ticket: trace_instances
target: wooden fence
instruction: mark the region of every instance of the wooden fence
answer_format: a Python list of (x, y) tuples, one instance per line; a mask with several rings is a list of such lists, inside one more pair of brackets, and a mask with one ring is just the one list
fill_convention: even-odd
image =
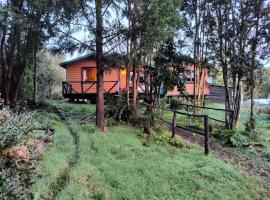
[[(209, 119), (208, 115), (199, 115), (181, 112), (169, 109), (166, 109), (162, 108), (149, 104), (142, 102), (137, 102), (140, 104), (146, 106), (147, 110), (149, 108), (155, 108), (160, 109), (164, 111), (168, 111), (173, 113), (173, 116), (172, 121), (167, 121), (163, 119), (159, 119), (166, 123), (170, 125), (172, 134), (171, 136), (172, 138), (175, 137), (177, 128), (194, 133), (199, 134), (204, 136), (204, 149), (205, 155), (208, 155), (209, 153)], [(177, 124), (176, 117), (177, 119), (177, 115), (182, 115), (190, 117), (192, 116), (198, 118), (202, 118), (204, 122), (203, 125), (203, 130), (199, 130), (186, 127), (182, 126), (179, 124)], [(122, 100), (125, 99), (127, 98), (118, 95), (114, 95)]]
[(233, 127), (233, 123), (232, 125), (233, 120), (234, 112), (233, 110), (229, 110), (225, 109), (217, 108), (202, 106), (197, 106), (189, 104), (178, 103), (177, 105), (179, 105), (187, 107), (187, 112), (190, 113), (191, 111), (190, 107), (191, 108), (197, 108), (211, 110), (220, 111), (224, 112), (224, 117), (225, 115), (225, 113), (229, 113), (229, 119), (228, 121), (224, 120), (217, 119), (213, 117), (208, 116), (208, 119), (214, 121), (224, 124), (225, 124), (228, 129), (232, 129)]

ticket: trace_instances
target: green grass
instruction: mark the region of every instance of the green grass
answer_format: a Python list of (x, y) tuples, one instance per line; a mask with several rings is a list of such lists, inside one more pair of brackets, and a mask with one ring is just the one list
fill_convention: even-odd
[[(256, 131), (258, 132), (258, 136), (257, 140), (261, 143), (263, 144), (264, 148), (262, 148), (260, 154), (259, 152), (259, 156), (263, 157), (270, 161), (270, 115), (262, 113), (261, 113), (257, 110), (255, 110), (256, 124)], [(242, 106), (241, 109), (239, 122), (235, 130), (237, 132), (241, 132), (241, 133), (245, 132), (245, 123), (247, 122), (249, 115), (249, 107), (245, 106)], [(224, 112), (223, 111), (219, 111), (208, 109), (203, 109), (203, 110), (202, 114), (206, 114), (211, 117), (221, 120), (224, 120), (225, 116)], [(177, 115), (177, 124), (184, 126), (188, 126), (189, 125), (189, 121), (187, 117), (182, 115)], [(222, 124), (218, 122), (214, 122), (214, 121), (210, 119), (209, 122), (213, 129), (216, 133), (221, 131), (215, 131), (216, 130), (224, 130), (224, 128), (221, 128)], [(208, 107), (215, 108), (219, 108), (224, 109), (224, 104), (220, 103), (214, 103), (208, 102), (206, 106)], [(173, 113), (168, 111), (164, 112), (164, 117), (167, 121), (171, 121), (173, 117)], [(192, 121), (192, 124), (199, 128), (203, 128), (203, 122), (198, 122)], [(243, 152), (249, 151), (253, 151), (253, 149), (241, 148), (237, 149)], [(182, 112), (186, 112), (186, 110), (184, 109), (177, 109), (177, 110)]]
[[(262, 149), (262, 154), (268, 154), (269, 156), (269, 161), (270, 159), (270, 115), (259, 112), (259, 110), (255, 109), (256, 128), (258, 133), (259, 134), (257, 139), (263, 144), (265, 148)], [(245, 124), (247, 121), (249, 117), (250, 108), (246, 106), (242, 106), (241, 109), (239, 122), (236, 128), (236, 131), (240, 132), (244, 132), (245, 130)], [(218, 119), (220, 119), (224, 120), (224, 114), (225, 113), (208, 110), (207, 113), (208, 115)], [(213, 104), (212, 102), (208, 105), (209, 107), (224, 108), (224, 104), (217, 103)]]
[(58, 178), (64, 171), (68, 169), (68, 164), (74, 152), (73, 138), (69, 133), (67, 127), (62, 123), (58, 121), (52, 120), (54, 121), (50, 121), (54, 126), (56, 132), (53, 136), (53, 141), (52, 145), (46, 152), (43, 156), (43, 160), (39, 166), (37, 170), (38, 176), (34, 177), (34, 181), (35, 183), (32, 188), (33, 193), (37, 192), (40, 193), (43, 199), (47, 199), (54, 192), (52, 188), (54, 183), (56, 183)]
[[(78, 124), (70, 120), (68, 124), (79, 137), (78, 148), (78, 160), (73, 166), (69, 168), (67, 183), (62, 188), (56, 196), (56, 199), (74, 199), (78, 200), (91, 199), (201, 199), (253, 199), (260, 190), (261, 186), (256, 179), (248, 176), (240, 170), (212, 156), (204, 156), (202, 148), (182, 149), (176, 148), (167, 144), (152, 141), (150, 146), (143, 146), (144, 140), (141, 130), (135, 128), (127, 125), (121, 125), (110, 127), (106, 134), (92, 133), (93, 124)], [(52, 189), (51, 187), (61, 175), (68, 165), (68, 163), (75, 151), (72, 137), (68, 132), (67, 128), (60, 122), (56, 122), (56, 132), (53, 145), (45, 154), (39, 168), (39, 172), (41, 176), (33, 186), (33, 191), (38, 192), (46, 200)], [(93, 105), (75, 105), (61, 102), (60, 107), (66, 111), (66, 115), (74, 112), (82, 107), (86, 108), (86, 113), (93, 111)]]

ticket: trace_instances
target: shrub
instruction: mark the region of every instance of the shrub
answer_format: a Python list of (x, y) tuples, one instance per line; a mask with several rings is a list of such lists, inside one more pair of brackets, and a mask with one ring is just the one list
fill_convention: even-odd
[(63, 98), (62, 94), (59, 92), (53, 92), (51, 95), (51, 99), (58, 100), (62, 100)]
[(16, 114), (7, 108), (4, 108), (0, 113), (0, 150), (13, 146), (19, 143), (20, 140), (26, 135), (33, 130), (39, 126), (35, 118), (38, 118), (34, 115), (37, 113), (26, 113)]
[(179, 104), (187, 104), (189, 103), (187, 99), (184, 97), (174, 97), (170, 99), (170, 108), (173, 109), (182, 109), (187, 107)]
[(182, 103), (182, 100), (178, 98), (171, 98), (170, 101), (170, 108), (173, 109), (178, 109), (182, 107), (178, 104), (180, 104)]
[(113, 118), (111, 117), (107, 119), (106, 122), (106, 126), (110, 127), (115, 126), (116, 126), (118, 122)]
[(270, 107), (268, 107), (266, 108), (261, 109), (260, 108), (259, 113), (262, 113), (270, 115)]
[(222, 132), (223, 133), (219, 135), (219, 138), (222, 144), (227, 145), (238, 147), (242, 146), (248, 141), (248, 137), (243, 133), (238, 131), (232, 130), (226, 130)]
[(132, 113), (131, 112), (128, 108), (125, 101), (121, 100), (122, 99), (111, 98), (107, 98), (106, 102), (107, 104), (105, 108), (105, 116), (108, 118), (113, 118), (117, 121), (123, 121), (128, 122), (130, 117)]
[(177, 136), (176, 136), (172, 138), (171, 136), (172, 134), (168, 130), (164, 129), (163, 130), (159, 130), (159, 133), (161, 134), (155, 134), (155, 139), (159, 142), (172, 145), (179, 148), (192, 148), (193, 146), (192, 144), (185, 141), (181, 138)]
[(249, 118), (245, 124), (245, 133), (249, 138), (249, 140), (254, 141), (258, 140), (259, 136), (262, 135), (262, 130), (257, 126), (257, 122), (255, 116), (250, 122)]
[[(36, 160), (30, 158), (29, 151), (33, 151), (26, 145), (21, 144), (24, 138), (27, 137), (30, 132), (35, 129), (40, 128), (40, 123), (38, 122), (39, 116), (35, 112), (29, 113), (23, 112), (19, 114), (13, 112), (8, 108), (3, 106), (0, 112), (0, 199), (31, 199), (29, 187), (31, 186), (31, 175), (34, 169), (34, 165), (36, 164)], [(39, 119), (43, 122), (45, 120)]]

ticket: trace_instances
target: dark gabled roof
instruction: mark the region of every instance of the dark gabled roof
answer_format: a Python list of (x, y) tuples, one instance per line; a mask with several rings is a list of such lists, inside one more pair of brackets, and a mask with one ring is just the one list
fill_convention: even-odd
[(67, 65), (71, 64), (75, 62), (87, 59), (94, 59), (95, 57), (95, 55), (93, 54), (89, 54), (82, 56), (66, 61), (59, 64), (60, 66), (66, 69)]

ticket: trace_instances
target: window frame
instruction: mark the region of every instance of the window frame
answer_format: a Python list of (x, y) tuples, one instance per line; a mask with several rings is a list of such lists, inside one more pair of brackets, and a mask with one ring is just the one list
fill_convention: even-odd
[(84, 70), (95, 68), (97, 72), (97, 67), (93, 67), (95, 66), (91, 67), (82, 67), (81, 70), (81, 81), (84, 82), (90, 82), (97, 81), (97, 73), (96, 76), (96, 80), (84, 80)]
[[(186, 82), (189, 83), (194, 83), (194, 72), (195, 74), (194, 70), (191, 70), (189, 69), (184, 71), (186, 72), (184, 73), (186, 77)], [(187, 72), (188, 70), (191, 74), (191, 76), (189, 77), (187, 76)]]

